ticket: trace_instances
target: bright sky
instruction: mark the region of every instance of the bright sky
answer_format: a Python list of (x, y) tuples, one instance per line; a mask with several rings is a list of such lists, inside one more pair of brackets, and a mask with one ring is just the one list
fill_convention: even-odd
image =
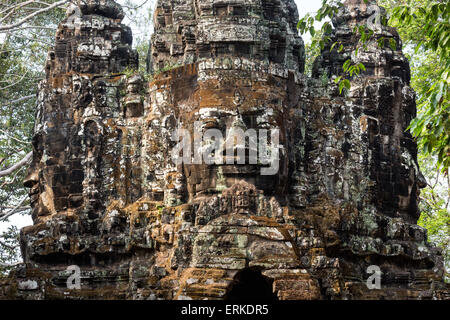
[[(301, 18), (308, 13), (312, 13), (317, 11), (321, 6), (322, 2), (322, 0), (294, 0), (297, 6), (299, 14), (299, 18)], [(310, 41), (310, 36), (308, 32), (307, 34), (303, 35), (302, 34), (303, 41), (304, 39), (305, 44)], [(314, 27), (317, 29), (321, 24), (317, 22), (315, 22)]]
[[(295, 0), (299, 13), (299, 18), (303, 17), (307, 13), (311, 12), (315, 12), (321, 7), (322, 0)], [(16, 225), (19, 229), (25, 226), (33, 224), (32, 223), (31, 217), (27, 215), (23, 216), (19, 214), (17, 214), (11, 217), (9, 222), (0, 222), (0, 233), (6, 230), (9, 225)], [(139, 27), (131, 25), (134, 35), (139, 35), (143, 33), (139, 31)], [(133, 3), (140, 4), (142, 3), (142, 0), (132, 0)], [(302, 37), (306, 42), (310, 39), (306, 35)], [(126, 2), (122, 0), (117, 1), (122, 4)], [(123, 23), (128, 23), (125, 19)], [(152, 3), (156, 2), (153, 0)]]

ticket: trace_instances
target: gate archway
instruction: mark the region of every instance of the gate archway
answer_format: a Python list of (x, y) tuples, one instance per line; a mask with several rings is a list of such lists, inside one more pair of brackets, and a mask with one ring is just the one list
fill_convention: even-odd
[(235, 276), (227, 294), (224, 300), (244, 300), (267, 301), (274, 301), (278, 300), (274, 292), (273, 294), (272, 286), (273, 280), (262, 275), (261, 271), (256, 269), (251, 268), (247, 268), (238, 272)]

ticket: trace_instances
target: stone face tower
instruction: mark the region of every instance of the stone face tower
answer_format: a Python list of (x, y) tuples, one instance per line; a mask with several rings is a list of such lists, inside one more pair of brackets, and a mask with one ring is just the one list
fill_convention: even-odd
[[(57, 298), (138, 299), (229, 299), (249, 296), (270, 299), (449, 299), (449, 288), (444, 283), (441, 252), (427, 243), (426, 230), (416, 225), (418, 214), (418, 193), (425, 182), (417, 166), (416, 144), (405, 130), (415, 113), (415, 96), (409, 85), (409, 66), (401, 51), (400, 39), (394, 29), (379, 25), (374, 36), (385, 38), (386, 45), (380, 48), (375, 39), (351, 59), (365, 64), (367, 71), (352, 80), (351, 90), (341, 95), (332, 80), (358, 43), (351, 30), (356, 23), (364, 24), (372, 13), (365, 1), (350, 0), (336, 18), (331, 38), (344, 44), (341, 53), (326, 47), (314, 65), (312, 79), (304, 75), (304, 45), (296, 30), (297, 10), (293, 0), (159, 0), (155, 12), (155, 28), (149, 56), (149, 68), (156, 76), (148, 83), (139, 75), (126, 76), (125, 71), (136, 67), (137, 55), (131, 48), (131, 31), (120, 23), (123, 13), (119, 6), (111, 0), (91, 0), (82, 6), (79, 22), (71, 25), (70, 15), (59, 27), (54, 50), (49, 53), (46, 79), (41, 83), (36, 121), (33, 161), (25, 185), (30, 187), (34, 225), (23, 229), (21, 235), (24, 264), (0, 285), (0, 297), (35, 299)], [(264, 163), (238, 163), (238, 153), (220, 164), (177, 163), (172, 156), (177, 143), (172, 134), (182, 127), (192, 138), (213, 128), (227, 139), (233, 131), (279, 130), (279, 140), (275, 146), (279, 156), (276, 174), (261, 175)], [(369, 289), (366, 282), (369, 265), (381, 269), (381, 289)], [(71, 264), (81, 268), (81, 288), (68, 289), (66, 285)], [(205, 140), (195, 147), (202, 149), (211, 141)], [(390, 38), (397, 44), (395, 51), (388, 45)], [(252, 145), (243, 146), (250, 154)]]

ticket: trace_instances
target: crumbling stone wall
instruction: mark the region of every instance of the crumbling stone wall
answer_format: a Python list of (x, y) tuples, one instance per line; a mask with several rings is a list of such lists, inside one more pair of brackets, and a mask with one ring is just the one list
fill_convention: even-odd
[[(418, 195), (425, 182), (417, 166), (417, 148), (406, 127), (416, 113), (414, 92), (409, 86), (409, 65), (401, 51), (401, 42), (395, 30), (382, 25), (374, 36), (386, 38), (386, 44), (379, 48), (375, 39), (351, 59), (365, 64), (367, 71), (352, 80), (351, 90), (341, 95), (333, 80), (358, 43), (351, 31), (355, 23), (363, 23), (370, 17), (364, 1), (350, 0), (335, 20), (331, 39), (342, 41), (344, 50), (339, 53), (326, 46), (314, 65), (312, 78), (304, 75), (304, 45), (296, 30), (297, 10), (293, 0), (218, 1), (214, 0), (159, 0), (155, 12), (155, 29), (149, 54), (149, 69), (157, 75), (149, 84), (138, 75), (126, 76), (124, 70), (137, 66), (137, 55), (131, 48), (131, 31), (120, 23), (124, 13), (112, 0), (91, 0), (81, 7), (81, 23), (72, 26), (66, 18), (58, 29), (54, 50), (49, 53), (46, 78), (40, 85), (33, 149), (33, 161), (25, 184), (30, 188), (34, 225), (21, 230), (23, 262), (0, 286), (0, 297), (35, 299), (59, 298), (108, 299), (226, 299), (233, 295), (246, 271), (252, 270), (267, 280), (274, 296), (279, 299), (449, 299), (449, 288), (444, 284), (441, 252), (427, 242), (426, 230), (418, 226)], [(276, 175), (260, 175), (263, 164), (176, 164), (171, 156), (176, 143), (171, 137), (177, 128), (187, 128), (193, 138), (195, 122), (204, 130), (214, 128), (225, 134), (238, 129), (279, 129), (279, 169)], [(382, 272), (381, 289), (367, 288), (367, 266), (378, 265)], [(67, 289), (70, 264), (81, 268), (81, 289)], [(391, 37), (397, 45), (395, 51), (388, 45)]]

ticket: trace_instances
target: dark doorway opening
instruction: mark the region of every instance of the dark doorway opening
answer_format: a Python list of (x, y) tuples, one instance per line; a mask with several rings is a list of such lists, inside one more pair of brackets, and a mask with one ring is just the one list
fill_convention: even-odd
[(272, 286), (273, 280), (263, 276), (259, 270), (253, 269), (248, 268), (241, 271), (236, 274), (232, 283), (229, 291), (225, 299), (228, 300), (244, 300), (267, 301), (274, 301), (278, 300), (276, 295), (272, 292)]

